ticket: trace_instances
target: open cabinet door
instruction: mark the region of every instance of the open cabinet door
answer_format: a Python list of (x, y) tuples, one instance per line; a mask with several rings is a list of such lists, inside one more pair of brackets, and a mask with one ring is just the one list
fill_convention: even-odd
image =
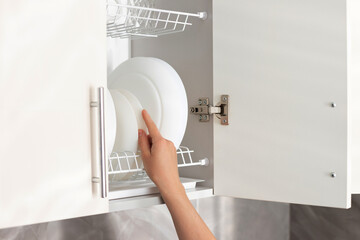
[(230, 95), (229, 126), (223, 126), (215, 117), (214, 122), (214, 188), (215, 194), (243, 198), (345, 208), (350, 208), (350, 168), (348, 152), (348, 126), (347, 31), (347, 1), (330, 0), (294, 0), (290, 1), (276, 0), (214, 0), (213, 7), (214, 65), (214, 101), (220, 100), (221, 93)]
[(17, 0), (0, 0), (0, 228), (43, 222), (106, 212), (108, 211), (108, 200), (101, 198), (92, 182), (92, 173), (96, 166), (92, 161), (90, 100), (91, 90), (101, 86), (106, 87), (106, 17), (105, 2), (96, 0)]

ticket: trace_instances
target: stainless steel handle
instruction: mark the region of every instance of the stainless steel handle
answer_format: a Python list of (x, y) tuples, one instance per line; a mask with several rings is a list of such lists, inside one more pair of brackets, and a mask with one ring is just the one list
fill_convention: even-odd
[(106, 198), (107, 197), (108, 189), (107, 179), (106, 156), (105, 135), (105, 115), (104, 110), (105, 106), (104, 105), (104, 89), (105, 88), (101, 87), (98, 89), (99, 99), (99, 115), (100, 135), (100, 154), (101, 174), (101, 181), (102, 189), (101, 193), (102, 198)]
[[(91, 102), (91, 107), (98, 107), (99, 113), (99, 133), (100, 139), (99, 143), (100, 151), (100, 158), (101, 178), (101, 197), (103, 198), (107, 198), (108, 190), (107, 176), (106, 155), (105, 134), (105, 122), (104, 101), (104, 88), (99, 86), (98, 91), (98, 102)], [(96, 183), (95, 179), (92, 180)]]

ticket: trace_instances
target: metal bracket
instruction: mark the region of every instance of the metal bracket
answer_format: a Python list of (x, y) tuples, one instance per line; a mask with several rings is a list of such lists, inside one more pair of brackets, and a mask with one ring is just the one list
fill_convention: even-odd
[(198, 105), (190, 107), (190, 111), (192, 114), (199, 115), (199, 121), (202, 122), (206, 122), (210, 121), (210, 115), (214, 114), (220, 119), (221, 125), (229, 125), (228, 118), (228, 117), (229, 95), (221, 95), (221, 99), (220, 103), (216, 106), (212, 106), (209, 102), (209, 98), (199, 98), (198, 103)]

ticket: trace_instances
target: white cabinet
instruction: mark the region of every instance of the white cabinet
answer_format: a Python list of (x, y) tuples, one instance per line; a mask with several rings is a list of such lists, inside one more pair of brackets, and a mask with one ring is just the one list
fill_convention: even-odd
[[(220, 102), (220, 94), (230, 94), (229, 126), (221, 125), (216, 118), (207, 123), (200, 123), (196, 116), (190, 116), (184, 144), (195, 149), (194, 158), (199, 159), (206, 157), (210, 159), (209, 167), (197, 167), (180, 170), (181, 176), (204, 179), (201, 187), (189, 192), (191, 198), (209, 196), (214, 188), (215, 195), (346, 208), (350, 207), (351, 193), (360, 193), (359, 166), (360, 118), (358, 92), (360, 85), (356, 81), (360, 74), (358, 67), (360, 60), (359, 18), (356, 14), (360, 8), (356, 1), (318, 0), (307, 1), (255, 0), (226, 1), (214, 0), (213, 7), (209, 1), (169, 0), (157, 2), (169, 8), (192, 11), (201, 10), (208, 11), (210, 19), (196, 21), (185, 32), (156, 39), (147, 39), (132, 41), (131, 55), (159, 57), (170, 63), (179, 73), (184, 82), (190, 104), (195, 105), (198, 97), (210, 97), (212, 103)], [(99, 184), (92, 184), (92, 176), (99, 175), (99, 162), (96, 141), (97, 137), (96, 120), (92, 122), (89, 102), (93, 100), (91, 91), (100, 86), (106, 86), (106, 18), (105, 4), (99, 1), (51, 1), (46, 3), (23, 1), (15, 3), (5, 0), (0, 2), (0, 85), (1, 93), (0, 179), (0, 228), (100, 213), (109, 211), (109, 200), (100, 198)], [(162, 202), (158, 194), (133, 198), (110, 200), (110, 211), (156, 204)], [(118, 53), (129, 53), (128, 45), (113, 43), (112, 59)], [(125, 196), (121, 193), (111, 192), (110, 196)], [(131, 186), (127, 186), (122, 190), (133, 190)]]
[(1, 0), (0, 5), (0, 130), (0, 228), (102, 213), (108, 211), (108, 200), (101, 198), (91, 180), (93, 171), (97, 171), (96, 159), (92, 157), (90, 110), (89, 106), (91, 89), (101, 86), (106, 86), (106, 31), (105, 22), (106, 12), (104, 4), (100, 1), (90, 0), (13, 1)]

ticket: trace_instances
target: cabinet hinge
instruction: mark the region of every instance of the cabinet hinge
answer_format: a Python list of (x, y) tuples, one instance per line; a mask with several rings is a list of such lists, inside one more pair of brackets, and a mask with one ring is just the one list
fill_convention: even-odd
[(221, 125), (229, 125), (228, 117), (229, 95), (221, 95), (221, 99), (220, 103), (216, 106), (212, 106), (209, 102), (209, 98), (199, 98), (198, 101), (198, 105), (190, 107), (190, 111), (192, 114), (199, 115), (199, 121), (202, 122), (206, 122), (210, 121), (210, 116), (213, 115), (220, 119)]

